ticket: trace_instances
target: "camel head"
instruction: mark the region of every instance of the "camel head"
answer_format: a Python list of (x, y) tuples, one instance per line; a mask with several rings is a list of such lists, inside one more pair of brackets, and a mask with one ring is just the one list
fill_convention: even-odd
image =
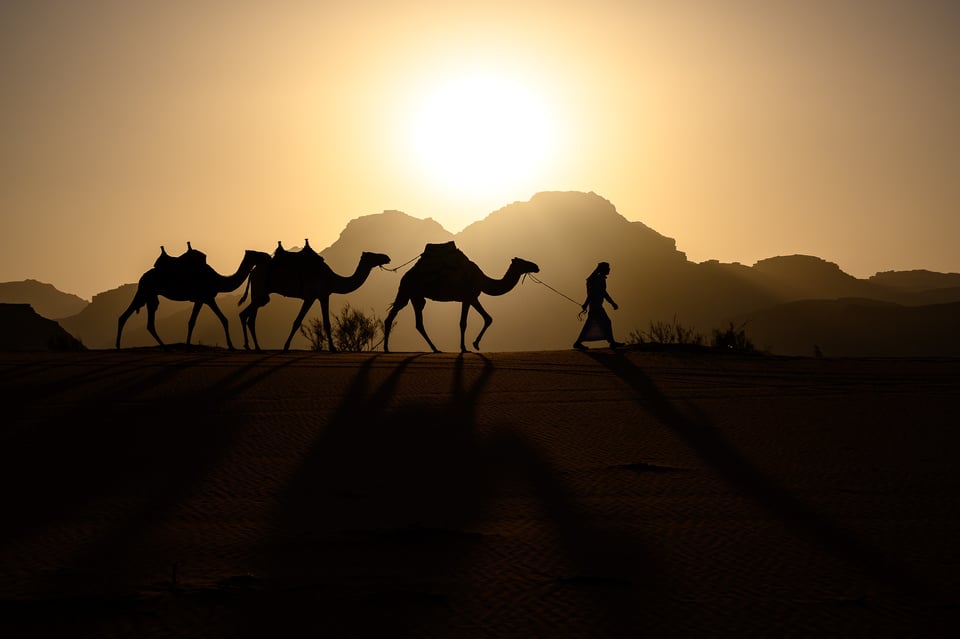
[(538, 273), (539, 269), (538, 265), (534, 263), (515, 256), (511, 261), (510, 270), (517, 272), (524, 275), (528, 273)]
[(363, 252), (361, 256), (360, 263), (362, 266), (371, 268), (376, 267), (381, 267), (391, 261), (388, 255), (370, 252)]

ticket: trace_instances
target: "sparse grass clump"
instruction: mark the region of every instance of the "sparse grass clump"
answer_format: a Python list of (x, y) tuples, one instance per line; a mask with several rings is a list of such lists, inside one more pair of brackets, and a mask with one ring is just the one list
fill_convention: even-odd
[[(368, 315), (357, 309), (352, 308), (349, 304), (345, 304), (338, 315), (332, 316), (332, 340), (336, 349), (351, 352), (371, 351), (382, 342), (383, 321), (374, 314)], [(319, 317), (315, 317), (300, 327), (300, 332), (309, 341), (312, 351), (322, 351), (327, 343), (327, 336), (322, 321)]]
[(694, 329), (684, 325), (674, 316), (672, 322), (658, 321), (651, 321), (647, 331), (636, 329), (631, 332), (627, 340), (629, 344), (639, 345), (650, 344), (662, 344), (693, 345), (698, 346), (703, 345), (704, 337)]
[[(632, 345), (661, 345), (704, 346), (705, 342), (703, 335), (691, 327), (685, 326), (674, 316), (672, 322), (658, 321), (651, 321), (647, 330), (632, 330), (627, 342)], [(736, 327), (731, 321), (725, 329), (713, 329), (712, 334), (711, 347), (720, 349), (747, 352), (755, 352), (756, 348), (746, 333), (744, 324)]]
[(725, 349), (751, 352), (756, 350), (751, 340), (747, 337), (745, 329), (745, 323), (736, 328), (732, 322), (730, 322), (727, 328), (723, 330), (717, 329), (713, 330), (712, 346)]

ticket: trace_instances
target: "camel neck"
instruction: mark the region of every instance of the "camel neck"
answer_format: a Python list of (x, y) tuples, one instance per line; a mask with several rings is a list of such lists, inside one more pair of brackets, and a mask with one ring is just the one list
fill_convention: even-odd
[(356, 290), (365, 282), (371, 271), (371, 267), (364, 266), (361, 262), (351, 275), (345, 277), (334, 274), (332, 282), (332, 293), (343, 294), (352, 292)]
[(494, 279), (484, 275), (481, 287), (482, 292), (488, 295), (495, 296), (503, 295), (512, 290), (518, 284), (520, 277), (520, 273), (512, 269), (508, 269), (505, 275), (500, 279)]

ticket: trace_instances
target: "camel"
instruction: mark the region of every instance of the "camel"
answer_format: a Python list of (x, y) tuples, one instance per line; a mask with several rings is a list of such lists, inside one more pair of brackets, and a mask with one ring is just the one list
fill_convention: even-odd
[(115, 348), (120, 349), (122, 331), (129, 316), (146, 305), (148, 314), (147, 329), (161, 347), (165, 346), (155, 329), (155, 316), (160, 296), (177, 301), (192, 301), (194, 305), (189, 319), (186, 343), (189, 347), (198, 314), (203, 305), (208, 305), (222, 323), (229, 349), (234, 349), (229, 333), (227, 320), (215, 301), (217, 294), (229, 292), (237, 289), (255, 266), (270, 259), (270, 254), (261, 251), (247, 250), (236, 272), (226, 276), (218, 273), (206, 263), (206, 255), (194, 249), (188, 241), (188, 251), (177, 257), (168, 256), (163, 246), (154, 266), (140, 277), (137, 290), (130, 305), (119, 317)]
[(513, 258), (504, 276), (498, 280), (485, 275), (479, 267), (465, 256), (451, 241), (443, 244), (428, 244), (420, 259), (401, 279), (396, 297), (392, 303), (384, 323), (384, 352), (389, 352), (389, 336), (396, 314), (409, 303), (413, 305), (416, 327), (434, 353), (440, 352), (430, 339), (425, 330), (423, 320), (423, 310), (427, 299), (438, 301), (458, 301), (462, 304), (459, 324), (461, 352), (468, 352), (465, 343), (465, 333), (469, 308), (474, 308), (483, 318), (484, 324), (473, 343), (473, 348), (478, 351), (481, 339), (494, 320), (479, 302), (479, 295), (483, 293), (495, 296), (503, 295), (513, 289), (524, 274), (540, 272), (536, 264), (517, 257)]
[(320, 300), (322, 320), (330, 352), (335, 352), (329, 316), (329, 299), (331, 294), (346, 294), (357, 290), (365, 281), (374, 267), (381, 267), (391, 261), (387, 255), (370, 252), (363, 252), (354, 273), (348, 276), (338, 275), (326, 264), (324, 258), (315, 252), (306, 240), (304, 248), (299, 251), (286, 251), (280, 242), (272, 259), (256, 268), (250, 273), (246, 288), (238, 304), (243, 304), (249, 294), (251, 303), (239, 313), (244, 337), (244, 348), (250, 349), (247, 330), (252, 338), (255, 350), (260, 351), (260, 346), (256, 334), (256, 321), (258, 310), (269, 302), (271, 292), (303, 301), (282, 350), (287, 351), (293, 338), (314, 301)]

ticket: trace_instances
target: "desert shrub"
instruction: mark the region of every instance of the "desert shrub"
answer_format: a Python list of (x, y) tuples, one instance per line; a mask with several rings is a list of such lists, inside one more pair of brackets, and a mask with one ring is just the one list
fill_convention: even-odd
[[(338, 315), (334, 315), (331, 319), (332, 340), (336, 348), (341, 351), (359, 352), (372, 350), (382, 341), (383, 323), (375, 314), (368, 315), (346, 303)], [(300, 332), (309, 341), (312, 351), (323, 351), (327, 342), (326, 331), (320, 318), (316, 316), (300, 327)]]
[(703, 345), (703, 336), (691, 327), (685, 326), (674, 316), (672, 322), (658, 321), (650, 321), (649, 328), (645, 331), (637, 329), (631, 331), (627, 341), (631, 344), (670, 344), (693, 345)]
[(738, 327), (734, 326), (733, 322), (730, 322), (727, 328), (723, 330), (717, 329), (713, 330), (712, 346), (719, 348), (744, 351), (754, 351), (755, 348), (751, 340), (747, 337), (745, 329), (746, 322)]
[(300, 333), (308, 340), (311, 350), (316, 351), (322, 351), (327, 342), (326, 331), (323, 325), (321, 318), (317, 317), (310, 318), (300, 326)]

